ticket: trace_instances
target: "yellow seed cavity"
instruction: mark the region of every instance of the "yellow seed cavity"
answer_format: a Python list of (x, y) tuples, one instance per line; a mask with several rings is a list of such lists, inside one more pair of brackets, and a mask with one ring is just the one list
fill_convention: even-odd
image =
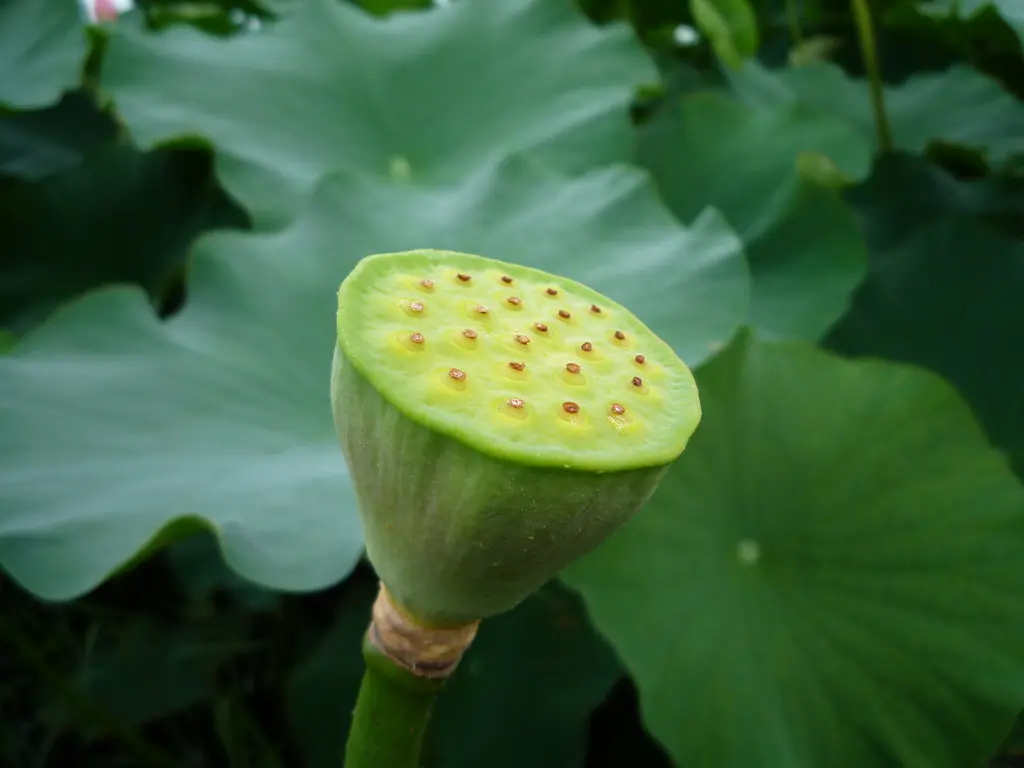
[(465, 338), (473, 340), (477, 338), (478, 334), (474, 329), (467, 328), (462, 331), (462, 334)]
[(515, 296), (511, 296), (506, 299), (507, 304), (517, 308), (521, 307), (522, 302), (520, 298)]
[(593, 350), (593, 346), (591, 342), (584, 342), (580, 347), (582, 351), (586, 352), (590, 352)]
[(528, 419), (530, 409), (526, 407), (525, 400), (517, 396), (512, 396), (501, 403), (500, 409), (504, 416), (517, 421), (524, 422)]
[(427, 290), (431, 290), (434, 286), (434, 282), (429, 279), (424, 279), (420, 281), (420, 286)]
[(413, 333), (409, 336), (409, 340), (415, 344), (422, 344), (425, 340), (424, 336), (420, 333)]
[(448, 372), (449, 377), (453, 380), (458, 381), (463, 381), (467, 379), (467, 374), (463, 370), (456, 368), (451, 368)]
[(571, 317), (571, 313), (561, 308), (558, 312), (558, 316), (562, 319), (568, 319)]
[(511, 361), (508, 363), (508, 367), (516, 371), (523, 371), (526, 367), (526, 362), (516, 361)]
[(533, 327), (538, 331), (544, 333), (548, 332), (548, 326), (541, 322), (534, 322)]
[(504, 275), (500, 278), (503, 283), (509, 284), (513, 283), (513, 278), (507, 275)]
[(462, 273), (458, 273), (456, 278), (462, 282), (468, 282), (471, 280), (471, 276), (467, 274)]
[(557, 296), (558, 294), (558, 290), (550, 287), (546, 289), (546, 294), (550, 296)]
[(529, 344), (531, 340), (530, 337), (523, 334), (517, 334), (514, 338), (517, 343), (524, 346)]
[(580, 374), (581, 368), (578, 364), (573, 362), (568, 362), (565, 367), (567, 371), (571, 374)]
[(580, 406), (576, 403), (572, 401), (566, 401), (562, 403), (562, 408), (564, 412), (571, 414), (577, 414), (580, 410)]

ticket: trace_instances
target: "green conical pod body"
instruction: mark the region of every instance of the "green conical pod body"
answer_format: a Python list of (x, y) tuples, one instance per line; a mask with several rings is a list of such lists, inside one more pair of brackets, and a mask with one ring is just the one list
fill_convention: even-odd
[(346, 278), (339, 291), (338, 338), (332, 377), (333, 415), (358, 498), (369, 560), (392, 595), (419, 622), (441, 626), (465, 623), (509, 610), (579, 556), (596, 546), (642, 507), (699, 424), (700, 407), (693, 375), (671, 350), (626, 309), (581, 284), (544, 272), (467, 254), (439, 251), (417, 251), (368, 257)]

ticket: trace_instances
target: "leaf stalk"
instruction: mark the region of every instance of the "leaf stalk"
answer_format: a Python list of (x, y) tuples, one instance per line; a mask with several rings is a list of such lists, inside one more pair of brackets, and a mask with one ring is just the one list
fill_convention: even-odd
[(861, 51), (868, 77), (869, 90), (876, 131), (879, 152), (883, 153), (892, 151), (893, 147), (892, 133), (885, 105), (884, 92), (871, 14), (867, 0), (851, 0), (851, 6), (857, 28)]

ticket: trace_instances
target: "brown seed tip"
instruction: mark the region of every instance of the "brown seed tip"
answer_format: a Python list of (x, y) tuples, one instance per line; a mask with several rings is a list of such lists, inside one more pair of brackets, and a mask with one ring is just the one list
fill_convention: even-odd
[(621, 404), (617, 403), (613, 403), (611, 406), (611, 410), (613, 414), (617, 415), (621, 415), (625, 412), (625, 408)]
[(479, 314), (488, 314), (489, 310), (486, 306), (482, 305), (476, 305), (475, 311)]
[(639, 354), (637, 355), (636, 355), (634, 359), (636, 363), (641, 364), (641, 365), (645, 363), (645, 358), (643, 355)]
[(520, 344), (525, 345), (529, 344), (531, 340), (527, 335), (520, 334), (515, 335), (515, 340)]
[(410, 309), (415, 312), (421, 312), (424, 308), (423, 303), (417, 301), (413, 301), (415, 302), (410, 303)]
[(507, 298), (507, 302), (512, 305), (517, 306), (521, 304), (521, 299), (517, 297), (513, 296)]
[(570, 362), (565, 365), (567, 371), (573, 374), (577, 374), (581, 372), (581, 367), (576, 363)]
[(419, 282), (421, 286), (427, 289), (433, 288), (434, 284), (433, 280), (424, 279)]
[(632, 384), (637, 387), (641, 387), (643, 385), (643, 381), (642, 378), (638, 377), (633, 377), (632, 380)]
[(568, 413), (573, 414), (578, 413), (581, 407), (576, 403), (571, 401), (567, 401), (562, 403), (563, 410)]
[(526, 362), (510, 361), (508, 364), (509, 367), (515, 370), (520, 371), (524, 370), (526, 366)]
[(567, 311), (563, 309), (558, 311), (559, 318), (560, 317), (564, 319), (568, 319), (570, 316), (570, 312)]
[(596, 314), (598, 314), (602, 312), (601, 308), (596, 305), (592, 304), (590, 308), (590, 311)]
[(554, 296), (558, 294), (557, 290), (553, 288), (546, 288), (546, 293), (551, 296)]
[(458, 272), (457, 277), (460, 281), (467, 282), (471, 279), (471, 276), (467, 274), (459, 273)]
[(508, 404), (512, 407), (517, 409), (521, 409), (524, 405), (524, 401), (521, 399), (516, 397), (508, 398)]
[(584, 342), (581, 346), (581, 350), (585, 352), (589, 352), (593, 350), (593, 346), (591, 342)]
[(614, 334), (614, 337), (619, 340), (623, 340), (626, 338), (624, 333), (620, 330), (616, 330)]
[(465, 372), (457, 368), (451, 368), (449, 371), (449, 375), (453, 380), (460, 381), (465, 380), (467, 376)]
[(507, 275), (505, 275), (501, 277), (501, 281), (507, 284), (511, 284), (513, 282), (513, 278)]
[(463, 336), (469, 339), (476, 339), (478, 335), (476, 331), (472, 329), (467, 328), (462, 331)]
[(537, 321), (534, 325), (535, 329), (541, 332), (545, 332), (548, 330), (548, 326), (545, 324)]
[(424, 336), (420, 333), (412, 333), (409, 338), (412, 342), (416, 344), (420, 344), (424, 342)]

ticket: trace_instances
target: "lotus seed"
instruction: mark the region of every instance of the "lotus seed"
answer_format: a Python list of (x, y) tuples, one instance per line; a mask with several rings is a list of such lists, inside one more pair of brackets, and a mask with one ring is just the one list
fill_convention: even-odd
[(410, 310), (416, 312), (420, 312), (424, 309), (424, 305), (421, 302), (415, 301), (410, 304)]
[(579, 412), (580, 407), (577, 403), (570, 401), (566, 401), (562, 403), (562, 405), (564, 411), (571, 414), (575, 414)]
[(526, 345), (530, 343), (530, 339), (528, 336), (520, 334), (515, 335), (515, 339), (518, 343), (522, 345)]
[(434, 287), (434, 282), (428, 279), (424, 279), (419, 282), (421, 286), (426, 289), (430, 289)]
[(476, 339), (478, 335), (476, 331), (472, 329), (467, 328), (462, 331), (463, 336), (469, 339)]
[(547, 295), (554, 296), (558, 294), (557, 290), (553, 288), (548, 288), (546, 291)]
[(467, 376), (465, 372), (457, 368), (451, 368), (449, 371), (449, 375), (453, 380), (460, 381), (465, 380)]
[(520, 371), (524, 370), (526, 366), (526, 362), (510, 361), (508, 364), (509, 367), (515, 370)]
[(521, 299), (517, 297), (513, 296), (507, 299), (508, 303), (514, 306), (517, 306), (521, 304)]
[(620, 415), (624, 414), (625, 408), (621, 404), (617, 403), (613, 403), (611, 406), (611, 410), (613, 414)]
[(591, 342), (584, 342), (581, 346), (581, 350), (585, 352), (589, 352), (593, 350), (593, 346)]
[(546, 324), (540, 322), (536, 322), (534, 325), (535, 329), (541, 332), (547, 332), (548, 328)]
[(501, 281), (507, 284), (511, 284), (513, 282), (513, 278), (509, 276), (505, 275), (501, 277)]
[(636, 387), (640, 387), (643, 385), (643, 381), (641, 377), (636, 376), (632, 378), (632, 384)]
[(420, 333), (412, 333), (409, 338), (413, 343), (420, 344), (424, 342), (424, 336)]
[(614, 334), (614, 337), (618, 340), (623, 340), (626, 338), (624, 333), (620, 330), (616, 330)]
[(602, 312), (601, 308), (596, 305), (591, 305), (590, 309), (592, 313), (598, 314)]
[(475, 311), (480, 314), (488, 314), (489, 310), (486, 306), (482, 305), (476, 305)]
[(645, 363), (645, 358), (643, 355), (639, 354), (637, 355), (636, 355), (634, 359), (636, 363), (641, 364), (641, 365)]
[(567, 371), (573, 374), (577, 374), (581, 372), (581, 367), (576, 363), (570, 362), (565, 365)]
[(467, 274), (459, 273), (458, 272), (457, 277), (460, 281), (467, 282), (471, 279), (471, 276)]
[(524, 405), (524, 401), (521, 399), (516, 397), (512, 397), (507, 401), (510, 406), (517, 409), (521, 409)]
[(567, 319), (571, 316), (569, 312), (563, 309), (558, 312), (559, 317), (564, 318), (562, 319)]

